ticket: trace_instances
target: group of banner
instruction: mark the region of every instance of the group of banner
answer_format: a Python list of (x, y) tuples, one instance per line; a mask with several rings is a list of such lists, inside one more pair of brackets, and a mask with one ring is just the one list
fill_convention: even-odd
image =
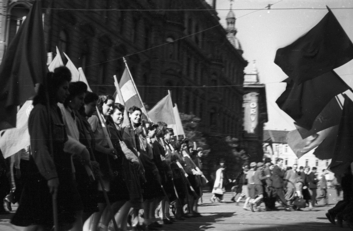
[(279, 107), (291, 117), (295, 122), (296, 129), (288, 133), (287, 138), (288, 144), (297, 156), (299, 158), (315, 148), (314, 155), (320, 159), (332, 159), (330, 169), (336, 173), (342, 173), (353, 160), (353, 122), (353, 114), (352, 89), (335, 73), (334, 69), (339, 67), (350, 61), (353, 57), (353, 44), (330, 9), (328, 7), (328, 12), (320, 22), (304, 35), (286, 47), (278, 49), (276, 55), (275, 62), (288, 76), (286, 89), (276, 101)]
[[(175, 135), (185, 137), (185, 134), (182, 125), (180, 116), (177, 105), (173, 106), (171, 95), (169, 91), (167, 95), (154, 106), (151, 110), (147, 112), (127, 65), (125, 61), (126, 67), (119, 84), (115, 75), (116, 98), (115, 102), (119, 103), (125, 106), (126, 110), (125, 111), (123, 126), (129, 125), (129, 121), (127, 111), (131, 106), (136, 106), (140, 108), (148, 120), (155, 122), (161, 121), (166, 123), (169, 127), (173, 129)], [(17, 123), (16, 128), (6, 129), (0, 140), (0, 148), (5, 158), (15, 154), (19, 151), (28, 147), (30, 143), (29, 138), (27, 123), (30, 111), (33, 108), (31, 100), (28, 100), (17, 113)], [(88, 90), (92, 92), (85, 75), (81, 67), (77, 69), (69, 57), (64, 53), (67, 60), (66, 65), (63, 61), (59, 49), (56, 47), (56, 55), (53, 60), (49, 63), (48, 68), (51, 73), (56, 68), (64, 65), (71, 71), (72, 77), (72, 82), (81, 81), (87, 84)]]

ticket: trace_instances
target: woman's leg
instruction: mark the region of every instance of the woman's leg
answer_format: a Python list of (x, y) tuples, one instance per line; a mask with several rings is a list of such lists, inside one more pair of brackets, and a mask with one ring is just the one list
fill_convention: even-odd
[(114, 218), (115, 219), (118, 226), (121, 230), (127, 230), (127, 221), (129, 212), (131, 208), (132, 205), (129, 201), (123, 204), (123, 205), (115, 215)]

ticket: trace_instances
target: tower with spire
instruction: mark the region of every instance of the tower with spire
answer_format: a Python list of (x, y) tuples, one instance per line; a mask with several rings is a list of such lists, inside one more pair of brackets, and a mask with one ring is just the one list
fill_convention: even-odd
[(236, 20), (235, 13), (233, 12), (232, 5), (233, 0), (230, 0), (230, 10), (227, 15), (226, 18), (227, 27), (226, 29), (227, 33), (227, 37), (231, 44), (237, 49), (240, 54), (244, 53), (243, 52), (241, 45), (239, 41), (236, 37), (237, 31), (235, 26)]

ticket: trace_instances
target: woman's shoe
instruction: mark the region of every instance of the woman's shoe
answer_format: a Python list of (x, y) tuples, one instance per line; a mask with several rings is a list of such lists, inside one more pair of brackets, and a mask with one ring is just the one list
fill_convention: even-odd
[(165, 218), (164, 220), (163, 218), (163, 224), (173, 224), (173, 222), (169, 219)]

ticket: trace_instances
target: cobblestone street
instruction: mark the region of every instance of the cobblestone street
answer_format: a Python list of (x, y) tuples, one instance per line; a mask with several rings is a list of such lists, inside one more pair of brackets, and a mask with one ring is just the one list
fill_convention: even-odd
[[(333, 206), (338, 201), (335, 197), (331, 195), (332, 191), (330, 190), (329, 206), (323, 206), (320, 204), (311, 211), (307, 207), (301, 211), (294, 211), (288, 212), (283, 210), (267, 212), (269, 211), (255, 212), (243, 210), (242, 203), (238, 206), (230, 202), (231, 193), (227, 193), (225, 196), (225, 203), (211, 203), (210, 201), (211, 193), (205, 193), (203, 197), (203, 202), (199, 209), (203, 217), (196, 218), (189, 218), (183, 221), (178, 221), (171, 225), (166, 225), (158, 230), (188, 230), (192, 231), (197, 230), (212, 230), (216, 231), (220, 230), (229, 231), (253, 231), (257, 230), (262, 231), (298, 231), (333, 231), (338, 230), (345, 231), (352, 230), (346, 227), (344, 229), (329, 223), (325, 216), (326, 211)], [(8, 223), (10, 216), (0, 216), (0, 231), (19, 231), (24, 229), (12, 226)]]

